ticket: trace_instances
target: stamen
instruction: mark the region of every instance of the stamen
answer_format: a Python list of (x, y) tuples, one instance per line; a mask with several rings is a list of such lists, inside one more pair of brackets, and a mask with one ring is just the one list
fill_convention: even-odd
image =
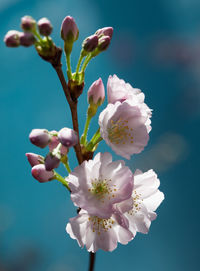
[(133, 198), (133, 206), (132, 210), (128, 211), (129, 216), (130, 215), (134, 215), (139, 211), (141, 210), (141, 204), (143, 200), (141, 197), (141, 194), (138, 194), (136, 190), (134, 190), (134, 194), (132, 198)]
[(100, 201), (100, 202), (104, 203), (106, 198), (107, 199), (110, 200), (110, 199), (115, 197), (115, 193), (117, 190), (116, 185), (110, 185), (111, 179), (107, 180), (108, 179), (101, 179), (97, 180), (95, 177), (95, 179), (91, 181), (92, 186), (88, 189), (88, 191), (97, 197)]
[(92, 227), (93, 232), (95, 232), (99, 235), (100, 235), (102, 231), (106, 232), (110, 229), (111, 229), (115, 222), (112, 218), (107, 219), (103, 219), (96, 216), (92, 216), (94, 217), (89, 217), (88, 220), (89, 222)]
[(127, 141), (132, 144), (133, 142), (133, 132), (132, 134), (133, 129), (132, 128), (130, 129), (128, 125), (128, 120), (123, 120), (122, 118), (118, 119), (120, 120), (114, 121), (111, 119), (110, 123), (110, 127), (108, 129), (108, 137), (111, 142), (118, 145), (119, 144), (126, 144)]

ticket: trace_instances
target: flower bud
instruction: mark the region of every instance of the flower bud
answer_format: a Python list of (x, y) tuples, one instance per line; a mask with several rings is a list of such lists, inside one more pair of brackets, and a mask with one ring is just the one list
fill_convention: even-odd
[(28, 47), (34, 44), (36, 40), (33, 34), (28, 32), (23, 32), (21, 33), (20, 33), (19, 37), (20, 41), (20, 45), (27, 47)]
[(42, 18), (38, 21), (37, 26), (38, 24), (39, 33), (44, 36), (49, 36), (51, 33), (53, 28), (51, 22), (46, 18)]
[(75, 42), (78, 38), (79, 34), (79, 31), (76, 24), (74, 18), (70, 16), (66, 16), (68, 17), (65, 17), (62, 23), (61, 28), (61, 36), (64, 41), (71, 43)]
[(30, 134), (29, 136), (29, 140), (30, 138), (31, 143), (41, 148), (43, 148), (47, 146), (50, 140), (50, 136), (48, 130), (44, 129), (33, 129)]
[(30, 162), (31, 167), (32, 167), (39, 164), (43, 164), (44, 162), (44, 157), (40, 155), (33, 153), (26, 153), (26, 157), (27, 157), (29, 164)]
[(104, 28), (97, 30), (95, 34), (99, 37), (104, 36), (109, 36), (111, 40), (113, 33), (113, 28), (111, 27), (104, 27)]
[(98, 36), (96, 35), (92, 35), (90, 36), (84, 40), (82, 46), (83, 50), (87, 53), (92, 52), (98, 45)]
[[(52, 152), (53, 152), (53, 150), (59, 145), (57, 144), (61, 144), (59, 151), (60, 151), (61, 156), (63, 156), (67, 154), (68, 152), (68, 148), (62, 145), (58, 139), (59, 138), (55, 135), (52, 136), (52, 135), (51, 136), (49, 144), (49, 151)], [(50, 135), (51, 134), (55, 134), (59, 132), (55, 131), (50, 131)]]
[(50, 154), (49, 152), (45, 158), (45, 167), (47, 171), (49, 171), (53, 170), (53, 169), (58, 167), (60, 163), (60, 159), (59, 158), (55, 156), (50, 152)]
[(60, 142), (59, 141), (57, 137), (58, 136), (52, 136), (49, 143), (49, 151), (52, 152), (53, 150), (54, 149), (55, 149)]
[(30, 32), (35, 30), (36, 26), (36, 21), (30, 16), (25, 16), (21, 18), (21, 27), (25, 32), (29, 31), (27, 32), (31, 31)]
[(111, 39), (109, 36), (102, 36), (99, 40), (98, 48), (100, 52), (106, 50), (108, 47), (110, 43)]
[(94, 104), (100, 106), (103, 102), (105, 98), (105, 91), (103, 83), (101, 78), (100, 78), (94, 82), (90, 87), (88, 91), (88, 101), (90, 104)]
[(20, 41), (19, 38), (20, 32), (15, 30), (11, 30), (9, 31), (8, 31), (4, 38), (4, 41), (7, 47), (17, 47), (20, 45)]
[(61, 143), (65, 146), (68, 147), (68, 148), (73, 146), (77, 144), (78, 142), (78, 138), (77, 133), (72, 129), (68, 128), (64, 128), (60, 130), (58, 134), (58, 138)]
[(31, 172), (33, 177), (37, 180), (42, 183), (50, 181), (53, 179), (54, 179), (54, 172), (52, 171), (47, 171), (44, 164), (38, 164), (33, 167)]

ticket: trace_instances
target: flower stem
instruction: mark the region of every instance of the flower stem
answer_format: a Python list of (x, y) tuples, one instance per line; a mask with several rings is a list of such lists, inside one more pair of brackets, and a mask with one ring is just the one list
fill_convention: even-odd
[(98, 129), (92, 138), (91, 140), (92, 144), (96, 138), (99, 137), (100, 133), (100, 128), (98, 128)]
[(35, 30), (31, 32), (38, 38), (39, 42), (43, 44), (44, 42), (40, 35), (39, 34), (35, 28)]
[(84, 146), (86, 144), (87, 140), (87, 135), (90, 122), (92, 118), (91, 115), (90, 117), (88, 113), (87, 116), (87, 117), (84, 130), (83, 134), (81, 138), (81, 142)]
[(78, 61), (75, 74), (75, 80), (78, 81), (79, 77), (78, 73), (79, 73), (80, 66), (83, 59), (83, 58), (82, 54), (81, 54)]
[(103, 140), (103, 139), (100, 134), (100, 131), (96, 136), (96, 133), (94, 138), (93, 136), (93, 139), (86, 145), (86, 149), (89, 151), (94, 151), (94, 147), (101, 141)]
[(69, 174), (70, 172), (71, 174), (71, 171), (68, 161), (67, 161), (63, 162), (63, 163)]
[(93, 146), (95, 147), (95, 145), (99, 143), (99, 142), (103, 140), (104, 139), (100, 136), (101, 137), (97, 137), (93, 142)]
[(92, 58), (92, 56), (90, 53), (86, 58), (82, 66), (81, 72), (82, 74), (85, 70), (87, 66)]
[(94, 271), (95, 258), (96, 254), (92, 252), (90, 252), (90, 262), (88, 271)]
[(67, 182), (61, 175), (54, 171), (54, 175), (55, 179), (62, 183), (71, 193), (71, 191), (69, 187)]
[(72, 77), (71, 63), (70, 58), (70, 54), (66, 54), (67, 69), (68, 80), (69, 79), (73, 78)]

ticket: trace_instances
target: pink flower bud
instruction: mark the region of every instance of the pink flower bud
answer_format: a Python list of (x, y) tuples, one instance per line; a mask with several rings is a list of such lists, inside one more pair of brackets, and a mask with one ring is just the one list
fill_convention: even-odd
[(90, 36), (84, 40), (82, 45), (83, 49), (87, 52), (92, 52), (98, 45), (98, 37), (97, 35), (94, 35)]
[(25, 16), (21, 18), (21, 28), (25, 31), (31, 31), (35, 30), (36, 25), (36, 21), (30, 16)]
[(23, 32), (21, 33), (20, 33), (19, 37), (20, 41), (20, 45), (27, 47), (28, 47), (34, 44), (36, 40), (33, 34), (28, 32)]
[(110, 43), (111, 39), (109, 36), (102, 36), (99, 40), (99, 42), (98, 47), (99, 51), (103, 51), (107, 49)]
[(58, 134), (58, 138), (61, 143), (65, 146), (68, 147), (68, 148), (73, 146), (77, 144), (78, 142), (78, 138), (77, 133), (72, 129), (68, 128), (64, 128), (60, 130)]
[(31, 167), (32, 167), (39, 164), (43, 164), (44, 162), (44, 157), (40, 155), (32, 153), (26, 153), (26, 157), (27, 157), (29, 164), (30, 162)]
[(45, 169), (45, 165), (43, 164), (38, 164), (33, 167), (31, 172), (33, 177), (37, 180), (42, 183), (50, 181), (54, 178), (54, 172), (52, 171), (48, 171)]
[(53, 153), (49, 153), (45, 158), (45, 167), (47, 171), (49, 171), (53, 170), (53, 169), (58, 167), (60, 163), (60, 159), (52, 154)]
[[(52, 152), (58, 145), (59, 143), (60, 145), (60, 141), (59, 141), (57, 136), (51, 136), (51, 138), (49, 144), (49, 151)], [(61, 144), (60, 151), (61, 156), (66, 155), (68, 152), (69, 151), (68, 148), (62, 145)], [(56, 131), (50, 131), (51, 134), (59, 133)]]
[(100, 78), (94, 82), (93, 83), (90, 87), (88, 91), (88, 101), (89, 103), (98, 104), (99, 107), (103, 102), (105, 98), (105, 91), (103, 83), (101, 78)]
[(68, 42), (71, 43), (72, 43), (77, 40), (79, 35), (79, 31), (76, 24), (74, 19), (70, 16), (66, 16), (68, 17), (65, 17), (62, 23), (61, 28), (61, 36), (63, 40)]
[(49, 36), (51, 33), (53, 28), (51, 22), (46, 18), (42, 18), (37, 22), (39, 23), (37, 23), (40, 34), (44, 36)]
[(9, 31), (8, 31), (4, 38), (4, 41), (7, 47), (17, 47), (20, 45), (20, 41), (19, 38), (20, 32), (15, 30), (11, 30)]
[(49, 148), (50, 152), (54, 151), (52, 150), (55, 149), (60, 142), (59, 141), (57, 137), (58, 136), (52, 136), (49, 143)]
[(32, 144), (33, 144), (41, 148), (43, 148), (47, 146), (49, 142), (50, 138), (50, 136), (48, 130), (44, 129), (33, 129), (30, 134), (29, 137), (30, 140)]
[(67, 147), (63, 145), (62, 145), (60, 149), (60, 152), (62, 156), (67, 154), (69, 150), (68, 147)]
[(111, 40), (113, 33), (113, 28), (111, 27), (104, 27), (104, 28), (97, 30), (95, 34), (100, 37), (103, 36), (109, 36)]

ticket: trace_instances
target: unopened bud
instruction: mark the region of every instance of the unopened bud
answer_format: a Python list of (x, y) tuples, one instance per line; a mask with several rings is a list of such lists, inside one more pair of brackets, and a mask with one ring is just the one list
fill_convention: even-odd
[[(66, 155), (68, 152), (68, 148), (62, 145), (58, 139), (59, 138), (55, 135), (52, 136), (52, 135), (51, 136), (49, 144), (49, 151), (51, 152), (59, 145), (57, 144), (61, 144), (60, 148), (59, 149), (61, 156)], [(55, 131), (50, 131), (50, 135), (51, 134), (55, 134), (59, 132)]]
[(94, 105), (100, 106), (103, 102), (105, 98), (105, 91), (103, 83), (101, 78), (100, 78), (94, 82), (93, 83), (90, 87), (88, 91), (88, 101), (91, 105), (95, 104)]
[(49, 171), (53, 170), (53, 169), (58, 167), (60, 163), (60, 159), (52, 154), (53, 153), (49, 153), (45, 158), (45, 167), (47, 171)]
[(98, 48), (100, 52), (106, 50), (108, 47), (110, 43), (111, 39), (109, 36), (102, 36), (99, 40)]
[(17, 47), (20, 45), (20, 41), (19, 38), (20, 32), (15, 30), (11, 30), (9, 31), (8, 31), (4, 38), (4, 41), (7, 47)]
[(44, 162), (44, 157), (40, 155), (33, 153), (26, 153), (26, 157), (27, 157), (29, 164), (30, 162), (31, 167), (32, 167), (39, 164), (43, 164)]
[(50, 181), (53, 179), (54, 179), (54, 172), (52, 171), (47, 171), (44, 164), (38, 164), (33, 167), (31, 172), (33, 177), (37, 180), (42, 183)]
[(71, 43), (75, 42), (78, 38), (79, 34), (79, 31), (76, 24), (74, 18), (70, 16), (66, 16), (68, 17), (65, 17), (62, 23), (61, 28), (61, 36), (64, 41)]
[(98, 45), (98, 37), (97, 35), (93, 35), (91, 36), (90, 36), (83, 41), (82, 47), (83, 49), (86, 53), (86, 54), (93, 51)]
[(51, 138), (49, 144), (49, 148), (50, 152), (54, 151), (52, 150), (55, 149), (60, 142), (59, 141), (57, 137), (58, 136), (51, 136)]
[(37, 22), (39, 23), (37, 23), (40, 34), (44, 36), (49, 36), (51, 33), (53, 28), (51, 22), (46, 18), (42, 18)]
[(95, 34), (99, 37), (104, 36), (109, 36), (111, 40), (113, 33), (113, 28), (111, 27), (105, 27), (103, 28), (102, 28), (98, 30), (97, 30)]
[(34, 44), (36, 40), (33, 34), (28, 32), (23, 33), (25, 32), (21, 33), (20, 33), (19, 37), (20, 41), (20, 45), (27, 47), (28, 47)]
[(72, 129), (68, 128), (64, 128), (60, 130), (58, 134), (58, 138), (61, 143), (62, 144), (67, 147), (68, 147), (68, 148), (73, 146), (77, 144), (78, 142), (78, 138), (77, 133)]
[(25, 16), (21, 18), (21, 27), (25, 32), (29, 31), (28, 32), (34, 31), (36, 27), (36, 21), (30, 16)]
[(31, 143), (41, 148), (45, 148), (48, 144), (50, 139), (50, 136), (48, 130), (44, 129), (33, 129), (30, 134), (29, 136), (29, 140), (30, 138)]

